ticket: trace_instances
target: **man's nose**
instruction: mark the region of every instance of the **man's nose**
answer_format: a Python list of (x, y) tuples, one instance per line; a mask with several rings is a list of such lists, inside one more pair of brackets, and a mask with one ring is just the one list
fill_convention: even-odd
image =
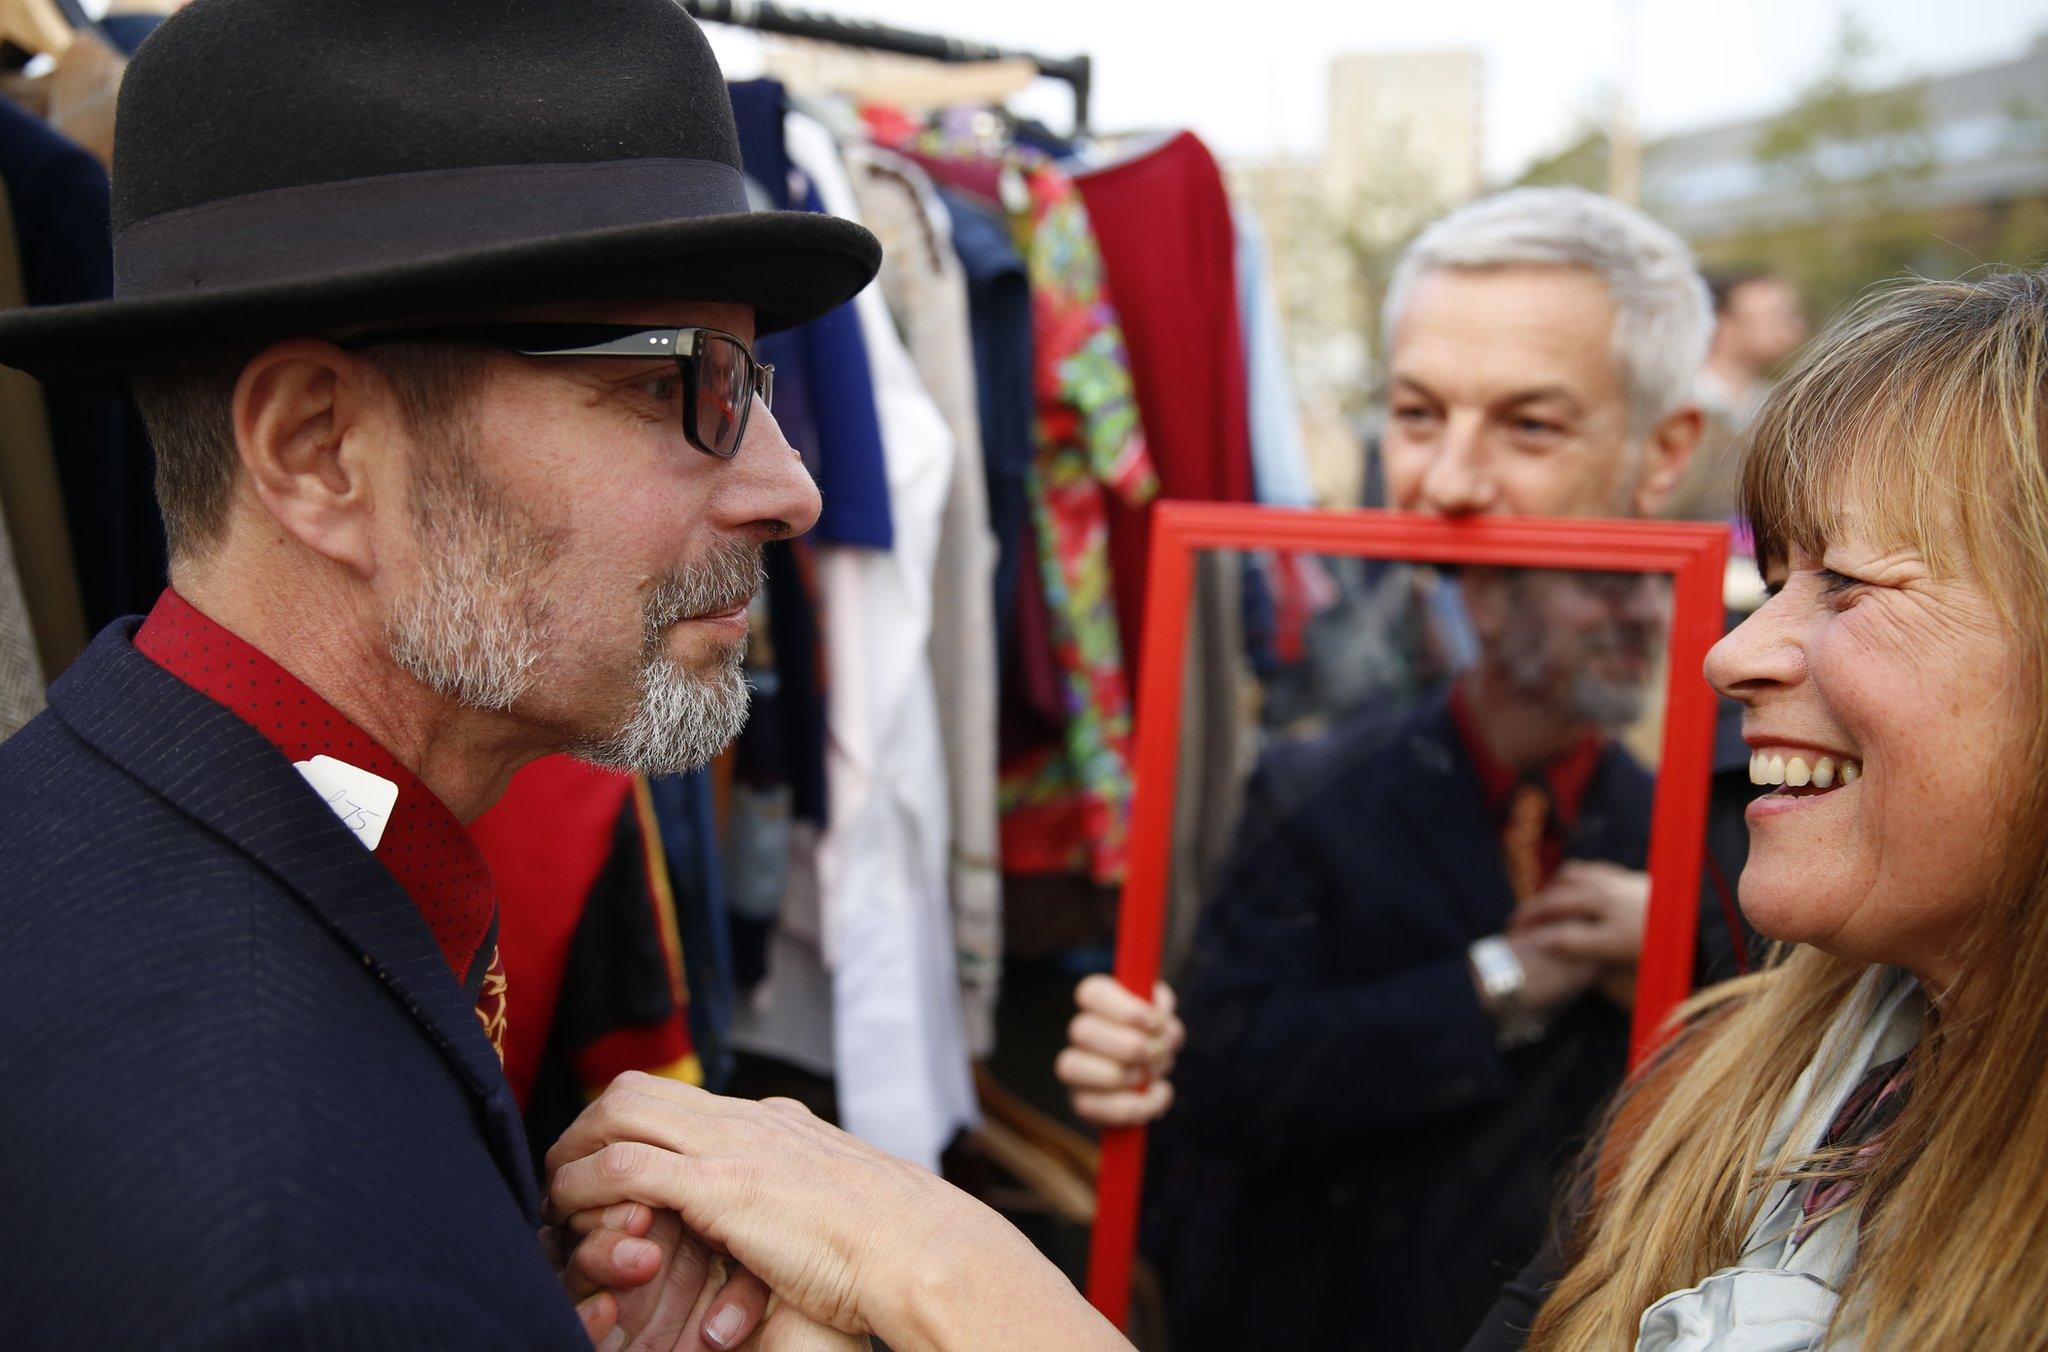
[(1482, 443), (1479, 418), (1454, 415), (1446, 421), (1443, 435), (1421, 484), (1419, 509), (1451, 516), (1478, 514), (1494, 510), (1498, 499), (1498, 488)]
[(769, 409), (757, 403), (750, 413), (741, 448), (725, 468), (730, 478), (722, 486), (720, 514), (732, 527), (757, 530), (772, 538), (788, 538), (808, 532), (816, 523), (822, 507), (821, 493), (798, 453), (789, 444)]

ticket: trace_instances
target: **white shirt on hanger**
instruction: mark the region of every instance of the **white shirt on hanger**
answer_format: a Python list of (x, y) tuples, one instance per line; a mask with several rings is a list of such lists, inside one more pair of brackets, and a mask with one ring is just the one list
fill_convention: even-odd
[[(941, 1151), (958, 1131), (978, 1121), (960, 1004), (947, 884), (949, 836), (946, 776), (928, 654), (935, 563), (956, 452), (946, 421), (923, 388), (878, 290), (871, 287), (854, 301), (871, 366), (888, 479), (894, 543), (889, 551), (826, 545), (818, 551), (827, 659), (827, 762), (829, 822), (816, 853), (818, 923), (831, 994), (830, 1041), (842, 1126), (882, 1149), (935, 1169)], [(853, 192), (832, 133), (811, 117), (791, 112), (784, 126), (791, 161), (813, 181), (829, 213), (859, 220)], [(806, 959), (806, 945), (776, 944), (770, 989), (805, 979), (787, 968)]]

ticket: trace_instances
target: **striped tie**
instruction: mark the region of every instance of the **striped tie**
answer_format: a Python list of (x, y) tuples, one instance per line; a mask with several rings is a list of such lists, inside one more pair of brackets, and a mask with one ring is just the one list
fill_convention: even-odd
[(1550, 796), (1539, 784), (1525, 783), (1516, 789), (1509, 803), (1501, 838), (1502, 854), (1508, 879), (1516, 902), (1524, 902), (1539, 890), (1544, 880), (1543, 848), (1550, 817)]
[(502, 1066), (505, 1058), (505, 1033), (507, 1025), (508, 985), (500, 948), (495, 942), (476, 1005), (476, 1012)]

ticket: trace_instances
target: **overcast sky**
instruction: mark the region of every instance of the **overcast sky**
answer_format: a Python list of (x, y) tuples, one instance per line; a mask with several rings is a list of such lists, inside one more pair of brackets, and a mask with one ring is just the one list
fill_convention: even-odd
[[(1556, 147), (1613, 82), (1621, 62), (1624, 5), (1633, 3), (1636, 57), (1630, 83), (1644, 130), (1656, 135), (1779, 107), (1822, 64), (1845, 13), (1854, 10), (1875, 39), (1890, 73), (1931, 73), (2012, 55), (2048, 25), (2048, 0), (1608, 0), (1255, 0), (1248, 4), (1162, 3), (1157, 0), (1030, 0), (998, 4), (937, 0), (803, 0), (811, 9), (1056, 54), (1086, 51), (1095, 58), (1095, 121), (1103, 130), (1191, 126), (1223, 156), (1314, 153), (1323, 141), (1324, 66), (1337, 52), (1465, 47), (1480, 50), (1485, 64), (1486, 167), (1494, 177), (1510, 175), (1532, 157)], [(1055, 128), (1070, 120), (1064, 87), (1042, 82), (1024, 101)]]

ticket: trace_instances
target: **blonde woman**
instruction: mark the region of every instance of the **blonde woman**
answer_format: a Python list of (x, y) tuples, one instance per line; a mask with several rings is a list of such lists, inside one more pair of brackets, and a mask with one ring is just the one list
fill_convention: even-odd
[(1590, 1208), (1565, 1246), (1568, 1266), (1534, 1319), (1530, 1348), (1802, 1347), (2035, 1348), (2048, 1333), (2048, 812), (2041, 767), (2048, 736), (2048, 280), (2038, 273), (1906, 288), (1870, 303), (1835, 330), (1760, 416), (1742, 488), (1773, 598), (1710, 656), (1709, 678), (1742, 703), (1760, 780), (1786, 783), (1751, 806), (1752, 852), (1740, 888), (1751, 921), (1785, 945), (1768, 971), (1705, 993), (1685, 1011), (1686, 1031), (1620, 1105), (1589, 1186)]
[[(1767, 971), (1705, 993), (1681, 1013), (1681, 1032), (1617, 1104), (1568, 1220), (1555, 1269), (1518, 1285), (1479, 1339), (1489, 1347), (1787, 1352), (1797, 1348), (2024, 1349), (2048, 1338), (2048, 777), (2048, 406), (2048, 276), (2015, 273), (1900, 289), (1872, 301), (1833, 330), (1761, 411), (1742, 491), (1773, 597), (1710, 656), (1709, 679), (1742, 704), (1760, 784), (1741, 902), (1756, 927), (1781, 945)], [(1014, 1230), (942, 1184), (786, 1108), (726, 1102), (653, 1081), (618, 1085), (572, 1131), (551, 1159), (553, 1209), (562, 1214), (630, 1199), (672, 1208), (814, 1317), (881, 1335), (898, 1350), (1122, 1347)]]

